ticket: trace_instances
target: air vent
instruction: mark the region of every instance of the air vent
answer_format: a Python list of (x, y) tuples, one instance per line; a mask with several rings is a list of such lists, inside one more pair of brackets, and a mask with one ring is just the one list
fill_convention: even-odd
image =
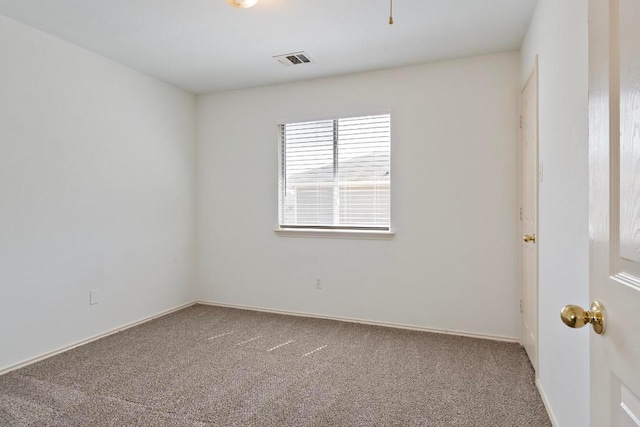
[(282, 64), (287, 66), (298, 65), (306, 64), (314, 62), (309, 56), (306, 52), (298, 52), (292, 53), (282, 55), (274, 56), (273, 58)]

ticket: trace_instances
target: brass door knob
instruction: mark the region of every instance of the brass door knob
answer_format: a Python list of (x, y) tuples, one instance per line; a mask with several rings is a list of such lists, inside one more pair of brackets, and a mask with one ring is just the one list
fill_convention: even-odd
[(595, 301), (591, 304), (590, 311), (586, 311), (579, 306), (575, 305), (568, 305), (563, 308), (561, 312), (561, 319), (566, 325), (572, 328), (580, 328), (590, 323), (597, 334), (603, 334), (605, 330), (604, 308), (602, 304), (597, 301)]
[(532, 235), (524, 235), (523, 237), (523, 241), (529, 243), (527, 242), (531, 242), (535, 243), (536, 241), (536, 235), (534, 234)]

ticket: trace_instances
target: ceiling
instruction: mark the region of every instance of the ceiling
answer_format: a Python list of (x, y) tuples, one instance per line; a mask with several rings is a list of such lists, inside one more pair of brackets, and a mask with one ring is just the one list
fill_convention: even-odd
[[(538, 0), (394, 0), (394, 25), (388, 25), (389, 0), (260, 0), (254, 8), (234, 9), (222, 0), (0, 0), (0, 14), (4, 15), (196, 94), (337, 75), (459, 57), (518, 50)], [(272, 56), (305, 50), (315, 63), (287, 67), (274, 60)]]

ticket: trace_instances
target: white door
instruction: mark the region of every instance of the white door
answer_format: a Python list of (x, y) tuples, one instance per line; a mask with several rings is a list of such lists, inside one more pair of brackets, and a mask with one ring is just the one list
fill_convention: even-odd
[(590, 67), (589, 95), (590, 169), (590, 299), (599, 301), (604, 307), (605, 332), (601, 336), (590, 332), (590, 378), (591, 426), (640, 426), (640, 0), (589, 0), (589, 45)]
[(521, 315), (521, 343), (524, 347), (535, 370), (537, 370), (538, 277), (538, 252), (536, 242), (538, 202), (538, 71), (536, 56), (535, 63), (521, 93), (520, 139), (521, 145), (520, 192), (521, 196), (520, 211), (522, 241), (520, 253), (521, 263), (520, 273), (521, 277), (520, 307)]

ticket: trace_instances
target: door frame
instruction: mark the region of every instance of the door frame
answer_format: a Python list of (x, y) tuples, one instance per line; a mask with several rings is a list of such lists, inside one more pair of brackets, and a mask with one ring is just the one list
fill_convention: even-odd
[[(527, 77), (520, 90), (519, 97), (520, 120), (522, 120), (522, 112), (523, 93), (528, 84), (535, 78), (536, 89), (535, 94), (536, 107), (535, 112), (535, 126), (536, 130), (535, 145), (535, 213), (535, 227), (536, 242), (534, 246), (536, 267), (534, 276), (531, 282), (534, 287), (535, 301), (534, 307), (535, 319), (535, 330), (534, 337), (535, 341), (534, 360), (532, 364), (534, 367), (536, 381), (538, 377), (539, 347), (539, 232), (539, 186), (541, 175), (539, 159), (539, 76), (538, 53), (534, 57), (533, 63), (528, 72)], [(519, 241), (519, 276), (520, 284), (519, 288), (520, 302), (520, 344), (524, 346), (523, 339), (523, 332), (522, 301), (524, 293), (524, 286), (522, 266), (522, 243)], [(524, 158), (523, 147), (522, 126), (520, 121), (519, 130), (519, 163), (520, 167), (519, 176), (519, 196), (520, 213), (522, 209), (523, 191), (523, 164)], [(522, 215), (520, 215), (519, 230), (522, 236)]]

